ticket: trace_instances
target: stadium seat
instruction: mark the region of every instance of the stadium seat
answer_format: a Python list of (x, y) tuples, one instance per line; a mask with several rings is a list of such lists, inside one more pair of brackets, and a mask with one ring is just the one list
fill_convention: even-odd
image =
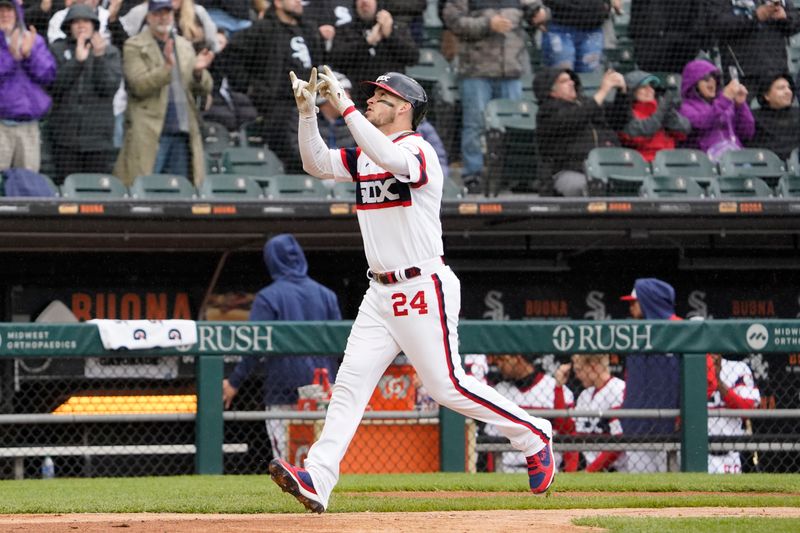
[(723, 154), (719, 162), (719, 176), (734, 177), (756, 177), (765, 181), (769, 186), (774, 188), (781, 176), (785, 174), (784, 163), (775, 153), (767, 149), (755, 148), (748, 148), (744, 149), (728, 151)]
[(139, 175), (134, 181), (130, 188), (130, 193), (133, 198), (142, 199), (190, 199), (196, 197), (196, 191), (193, 185), (184, 177), (179, 175), (163, 174)]
[(598, 192), (604, 192), (608, 195), (615, 196), (637, 196), (645, 178), (651, 173), (648, 164), (637, 151), (626, 148), (604, 147), (592, 149), (585, 162), (585, 172), (589, 180), (589, 188), (591, 193)]
[(634, 51), (632, 42), (628, 40), (622, 40), (613, 48), (604, 48), (603, 53), (609, 66), (624, 74), (636, 69), (636, 64), (634, 58)]
[(533, 81), (535, 77), (532, 71), (521, 75), (522, 87), (522, 98), (528, 101), (537, 102), (533, 91)]
[(354, 202), (356, 197), (356, 186), (355, 182), (336, 182), (331, 191), (332, 198), (336, 200), (343, 201)]
[(537, 163), (535, 134), (537, 105), (528, 100), (493, 99), (488, 103), (484, 113), (484, 131), (487, 149), (485, 160), (485, 168), (489, 195), (495, 195), (508, 184), (513, 190), (531, 190), (535, 188), (535, 182)]
[(274, 152), (264, 147), (235, 147), (226, 149), (222, 156), (221, 169), (224, 173), (239, 174), (251, 176), (270, 176), (284, 172), (284, 168), (283, 164)]
[(792, 175), (781, 176), (776, 187), (777, 196), (782, 197), (800, 197), (800, 176)]
[(252, 177), (244, 175), (224, 174), (214, 174), (206, 176), (198, 190), (199, 196), (204, 199), (233, 201), (242, 200), (252, 200), (263, 199), (263, 193), (262, 189), (259, 185)]
[(442, 198), (448, 200), (453, 200), (460, 199), (464, 197), (464, 188), (460, 186), (451, 178), (445, 176), (443, 186)]
[(789, 159), (786, 162), (787, 174), (791, 176), (800, 176), (800, 149), (796, 148), (791, 152)]
[(420, 50), (419, 61), (414, 65), (405, 68), (405, 73), (418, 81), (425, 90), (429, 99), (427, 118), (435, 127), (445, 146), (446, 151), (454, 160), (460, 153), (460, 141), (461, 119), (459, 83), (455, 71), (440, 52), (434, 49), (424, 48)]
[(706, 188), (717, 175), (716, 167), (704, 152), (694, 149), (675, 149), (673, 150), (661, 150), (657, 152), (652, 163), (652, 175), (657, 176), (691, 178), (697, 183)]
[(269, 176), (265, 181), (257, 180), (264, 185), (264, 192), (266, 197), (272, 199), (278, 198), (283, 199), (301, 199), (305, 200), (322, 199), (327, 199), (330, 195), (330, 190), (324, 186), (320, 180), (306, 174), (279, 174), (277, 175)]
[(705, 190), (693, 178), (678, 176), (646, 176), (640, 190), (640, 196), (650, 198), (663, 198), (686, 197), (701, 198), (706, 196)]
[(124, 198), (128, 196), (128, 191), (125, 185), (116, 177), (110, 174), (98, 173), (76, 173), (67, 176), (61, 188), (62, 197), (76, 199), (107, 199)]
[(720, 198), (739, 197), (761, 197), (765, 198), (773, 196), (773, 190), (765, 181), (757, 177), (739, 176), (721, 176), (711, 182), (709, 189), (712, 196)]
[(208, 154), (221, 154), (227, 149), (231, 147), (231, 136), (228, 130), (222, 124), (211, 121), (204, 121), (201, 128), (204, 151)]

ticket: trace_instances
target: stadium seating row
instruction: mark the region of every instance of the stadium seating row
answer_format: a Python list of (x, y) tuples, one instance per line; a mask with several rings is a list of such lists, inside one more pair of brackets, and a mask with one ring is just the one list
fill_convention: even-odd
[(800, 196), (800, 167), (797, 148), (786, 164), (774, 153), (765, 149), (754, 148), (726, 152), (717, 165), (711, 161), (704, 152), (692, 149), (663, 150), (657, 153), (652, 165), (646, 162), (637, 151), (625, 148), (596, 148), (591, 151), (585, 163), (585, 171), (590, 180), (591, 195), (624, 196), (669, 197), (681, 196), (702, 198), (747, 197), (779, 197)]
[[(231, 201), (266, 200), (312, 200), (355, 201), (355, 184), (350, 182), (338, 182), (329, 188), (320, 180), (304, 174), (278, 174), (269, 176), (238, 174), (209, 174), (197, 190), (184, 176), (164, 174), (138, 176), (129, 189), (118, 178), (110, 174), (94, 173), (68, 175), (60, 188), (47, 178), (48, 183), (55, 196), (77, 200), (108, 200), (132, 198), (139, 200), (194, 200), (198, 199)], [(443, 196), (447, 199), (457, 199), (462, 197), (463, 189), (450, 180), (446, 180)]]

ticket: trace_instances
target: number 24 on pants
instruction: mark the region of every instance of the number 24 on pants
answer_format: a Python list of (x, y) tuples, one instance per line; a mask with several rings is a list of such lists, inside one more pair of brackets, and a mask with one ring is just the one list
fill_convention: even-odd
[(428, 314), (428, 306), (425, 300), (425, 295), (424, 291), (418, 291), (409, 301), (407, 294), (399, 292), (392, 294), (394, 316), (406, 316), (409, 314), (410, 310), (415, 311), (420, 315), (424, 315)]

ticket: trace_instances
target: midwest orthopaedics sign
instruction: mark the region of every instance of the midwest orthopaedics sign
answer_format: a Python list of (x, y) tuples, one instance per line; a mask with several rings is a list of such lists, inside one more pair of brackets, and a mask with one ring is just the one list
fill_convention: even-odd
[(617, 325), (599, 324), (588, 324), (575, 326), (565, 325), (556, 326), (553, 332), (552, 339), (554, 349), (561, 352), (574, 351), (616, 351), (639, 350), (648, 351), (654, 349), (651, 342), (652, 336), (652, 324), (621, 324)]

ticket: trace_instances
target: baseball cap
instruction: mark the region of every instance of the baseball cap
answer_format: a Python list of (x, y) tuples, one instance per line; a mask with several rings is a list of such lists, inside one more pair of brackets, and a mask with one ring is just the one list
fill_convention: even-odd
[(620, 297), (621, 302), (622, 301), (629, 301), (627, 302), (633, 301), (637, 301), (638, 299), (637, 297), (635, 287), (631, 292), (630, 294)]
[(165, 9), (172, 11), (173, 9), (171, 0), (148, 0), (148, 12), (152, 12)]
[(13, 8), (15, 8), (16, 7), (14, 2), (12, 1), (14, 0), (0, 0), (0, 5), (7, 5)]

